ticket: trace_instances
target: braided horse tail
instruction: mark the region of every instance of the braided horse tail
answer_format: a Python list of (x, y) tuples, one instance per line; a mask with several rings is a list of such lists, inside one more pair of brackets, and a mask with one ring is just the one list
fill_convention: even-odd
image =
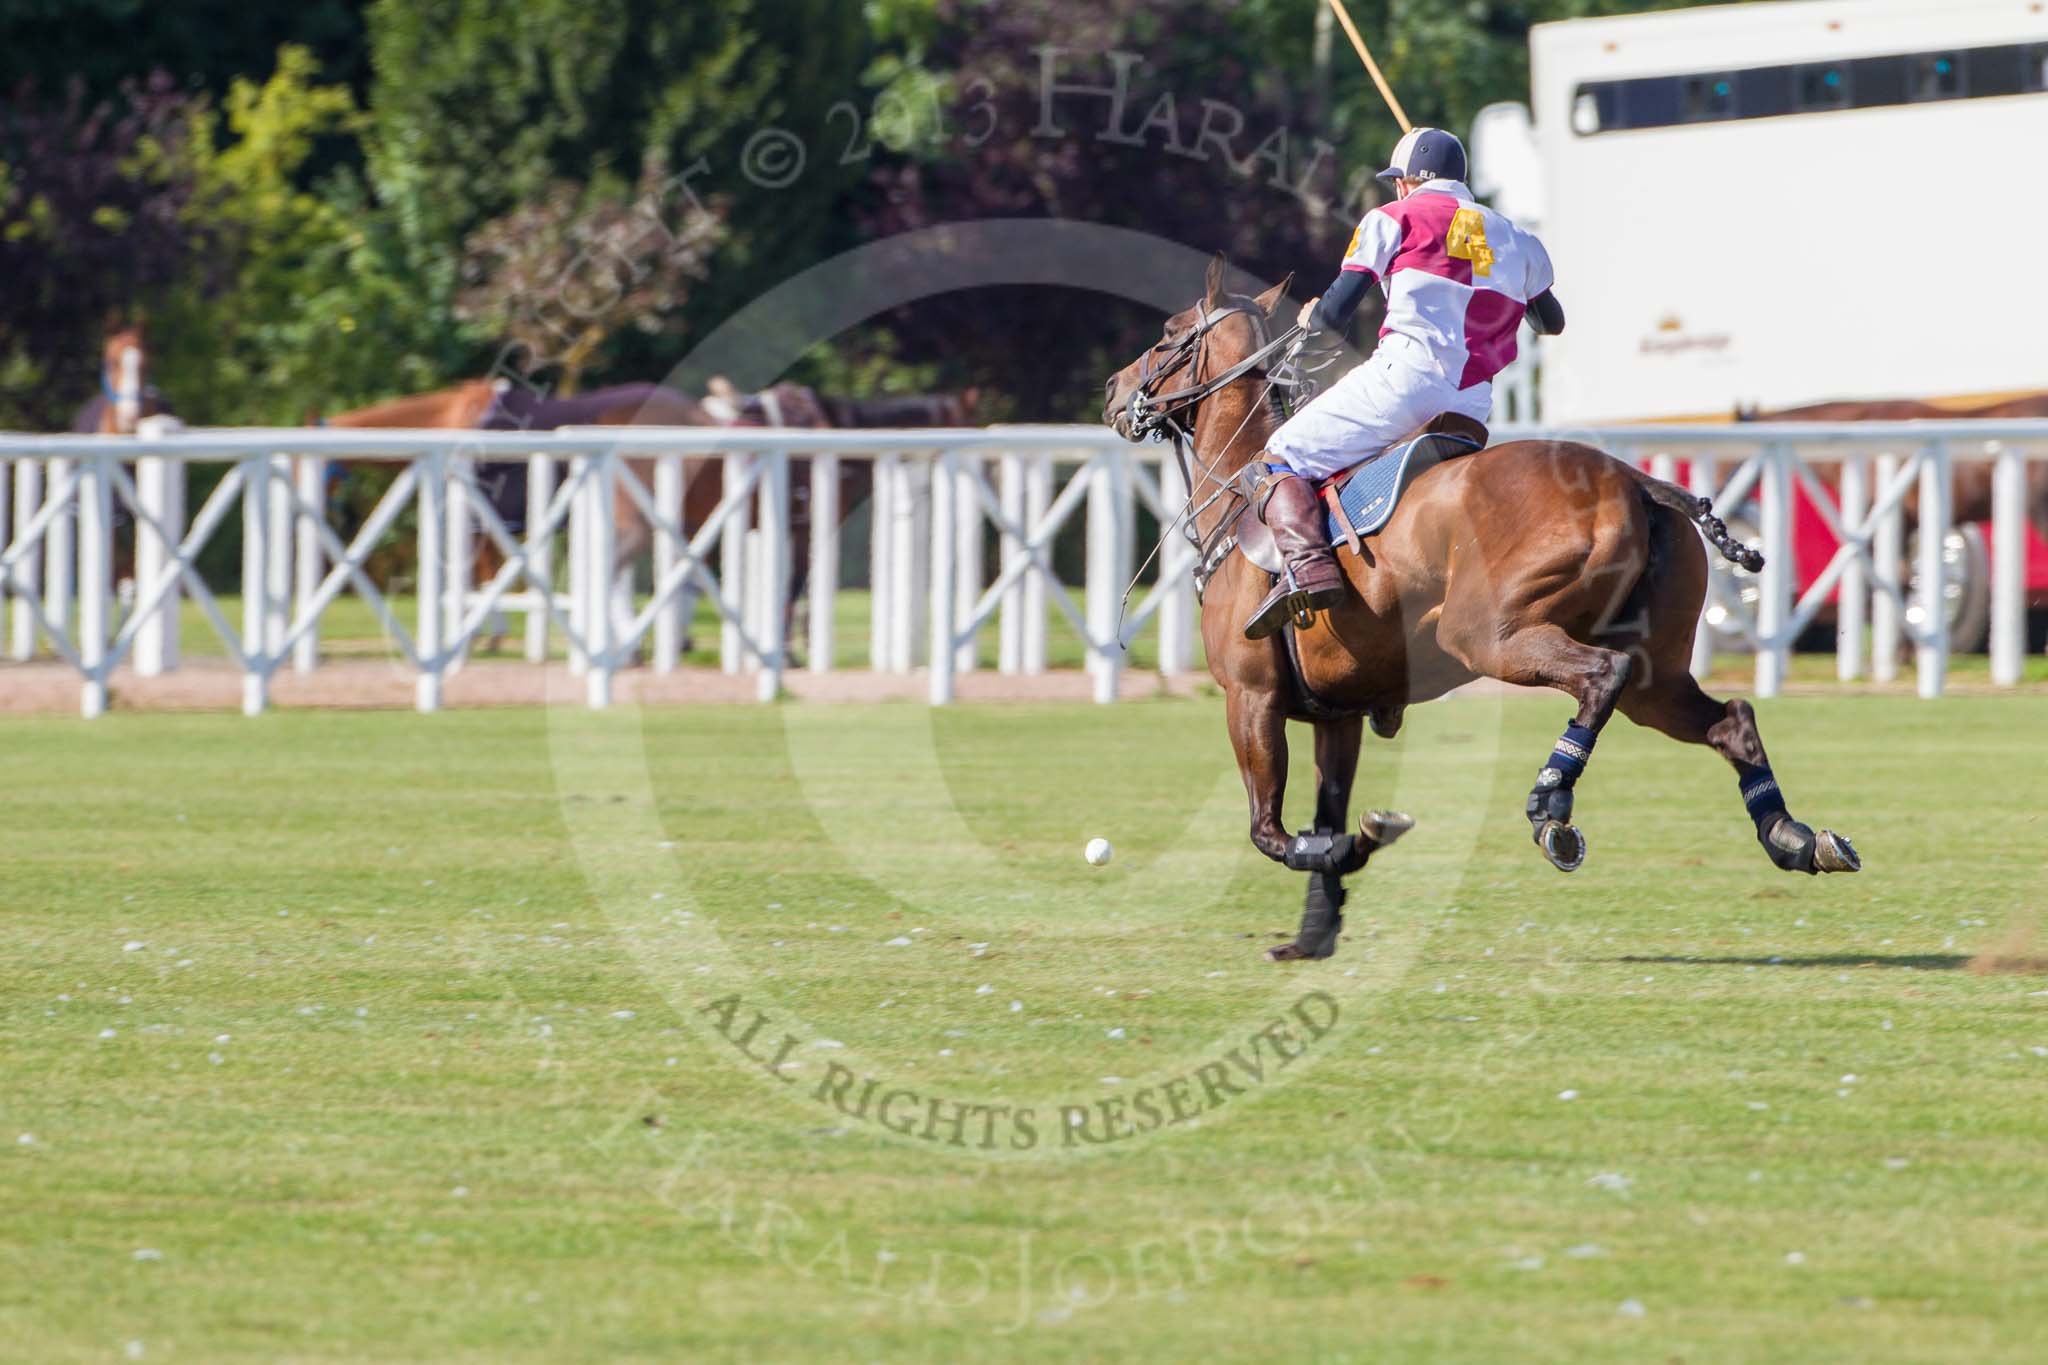
[(1763, 554), (1732, 537), (1723, 520), (1714, 514), (1710, 500), (1696, 496), (1668, 481), (1644, 474), (1641, 479), (1646, 492), (1653, 501), (1682, 515), (1697, 526), (1703, 535), (1727, 560), (1752, 573), (1761, 572), (1765, 562)]

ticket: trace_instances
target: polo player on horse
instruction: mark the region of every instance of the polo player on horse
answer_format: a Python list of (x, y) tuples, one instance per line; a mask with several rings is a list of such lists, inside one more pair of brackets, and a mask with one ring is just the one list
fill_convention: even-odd
[(1245, 624), (1244, 635), (1254, 640), (1271, 636), (1293, 619), (1343, 601), (1347, 583), (1332, 551), (1314, 482), (1335, 475), (1434, 425), (1485, 443), (1494, 376), (1517, 356), (1517, 331), (1525, 315), (1539, 334), (1556, 335), (1564, 326), (1563, 310), (1552, 292), (1553, 267), (1540, 241), (1476, 200), (1466, 184), (1467, 154), (1457, 136), (1435, 128), (1415, 128), (1402, 138), (1378, 180), (1392, 184), (1396, 200), (1371, 209), (1357, 227), (1335, 283), (1300, 312), (1301, 326), (1336, 343), (1369, 288), (1378, 281), (1388, 295), (1384, 326), (1372, 355), (1285, 423), (1268, 443), (1266, 472), (1256, 483), (1251, 509), (1271, 530), (1285, 565), (1279, 582)]

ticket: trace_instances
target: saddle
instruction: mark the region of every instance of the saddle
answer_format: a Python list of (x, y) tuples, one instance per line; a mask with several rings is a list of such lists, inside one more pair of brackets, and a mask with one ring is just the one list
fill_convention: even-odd
[[(1446, 413), (1372, 457), (1319, 482), (1317, 488), (1326, 510), (1331, 547), (1347, 544), (1355, 554), (1362, 554), (1361, 539), (1380, 531), (1391, 518), (1408, 486), (1424, 472), (1450, 459), (1483, 450), (1490, 435), (1486, 426), (1470, 418)], [(1258, 517), (1243, 515), (1250, 505), (1247, 500), (1234, 529), (1238, 550), (1255, 566), (1272, 575), (1281, 572), (1282, 562), (1268, 527)]]

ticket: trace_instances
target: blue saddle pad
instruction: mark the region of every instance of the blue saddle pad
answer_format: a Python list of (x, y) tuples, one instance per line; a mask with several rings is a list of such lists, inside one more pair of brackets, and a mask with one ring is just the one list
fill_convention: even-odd
[[(1479, 445), (1465, 437), (1439, 433), (1421, 436), (1387, 451), (1352, 471), (1339, 490), (1339, 499), (1359, 537), (1369, 536), (1382, 529), (1395, 512), (1401, 495), (1416, 477), (1446, 460), (1478, 451)], [(1326, 513), (1329, 538), (1333, 546), (1346, 543), (1345, 529), (1333, 511)]]

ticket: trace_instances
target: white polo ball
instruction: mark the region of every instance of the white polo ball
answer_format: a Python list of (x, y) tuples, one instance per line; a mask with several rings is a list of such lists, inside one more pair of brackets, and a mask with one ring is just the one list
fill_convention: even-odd
[(1103, 866), (1110, 862), (1114, 852), (1108, 840), (1099, 837), (1090, 840), (1084, 850), (1084, 858), (1092, 866)]

